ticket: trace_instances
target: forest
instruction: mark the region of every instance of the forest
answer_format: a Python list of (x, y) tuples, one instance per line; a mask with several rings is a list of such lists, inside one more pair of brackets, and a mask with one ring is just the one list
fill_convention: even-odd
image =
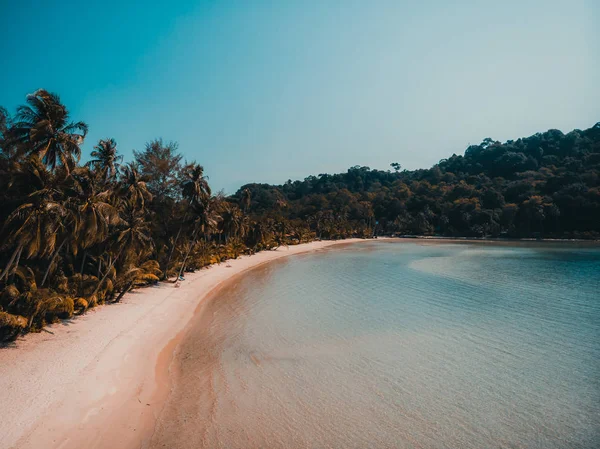
[(395, 161), (386, 172), (356, 165), (341, 174), (321, 174), (281, 185), (247, 184), (230, 196), (212, 192), (202, 165), (182, 158), (177, 143), (154, 139), (133, 154), (133, 161), (124, 161), (115, 140), (108, 137), (97, 142), (83, 164), (80, 151), (88, 131), (87, 123), (73, 120), (57, 95), (41, 89), (29, 95), (13, 114), (0, 107), (0, 341), (11, 340), (26, 332), (41, 330), (46, 324), (73, 317), (99, 304), (119, 302), (128, 291), (150, 284), (177, 279), (185, 273), (246, 254), (319, 239), (370, 238), (377, 236), (455, 236), (481, 238), (592, 239), (600, 238), (600, 122), (588, 129), (563, 133), (557, 129), (502, 143), (489, 138), (426, 169), (408, 171)]

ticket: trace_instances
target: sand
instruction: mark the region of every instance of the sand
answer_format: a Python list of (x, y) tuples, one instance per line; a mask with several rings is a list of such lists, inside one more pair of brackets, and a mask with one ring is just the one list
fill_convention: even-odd
[(186, 280), (176, 289), (172, 283), (165, 283), (126, 294), (121, 303), (97, 308), (80, 317), (50, 326), (41, 333), (28, 335), (0, 350), (0, 449), (57, 448), (63, 449), (88, 448), (104, 449), (145, 447), (170, 390), (169, 368), (182, 338), (195, 311), (210, 292), (235, 275), (258, 265), (291, 255), (318, 250), (337, 244), (361, 240), (355, 239), (340, 241), (323, 241), (281, 248), (247, 256), (186, 275)]

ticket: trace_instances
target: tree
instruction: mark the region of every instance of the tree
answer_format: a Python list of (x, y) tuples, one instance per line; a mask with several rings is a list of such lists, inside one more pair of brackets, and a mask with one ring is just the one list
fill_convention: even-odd
[[(81, 168), (73, 172), (74, 185), (73, 186), (73, 197), (70, 205), (77, 220), (77, 234), (74, 240), (73, 246), (76, 250), (80, 248), (86, 250), (96, 244), (104, 242), (108, 239), (110, 231), (110, 226), (119, 222), (119, 217), (117, 208), (111, 202), (113, 199), (110, 191), (106, 190), (99, 190), (95, 182), (93, 177), (87, 168)], [(86, 257), (84, 252), (82, 268)]]
[(17, 270), (23, 250), (26, 258), (41, 257), (54, 254), (59, 236), (67, 230), (66, 224), (71, 220), (67, 218), (68, 212), (62, 197), (61, 186), (56, 183), (56, 177), (43, 165), (38, 157), (34, 156), (27, 161), (18, 176), (26, 179), (26, 183), (31, 185), (31, 193), (27, 194), (23, 202), (8, 216), (4, 226), (8, 229), (8, 243), (14, 250), (4, 270), (0, 276), (0, 280)]
[(205, 200), (211, 196), (211, 190), (206, 177), (204, 175), (204, 169), (200, 164), (192, 163), (187, 165), (182, 169), (183, 179), (181, 185), (182, 196), (189, 201), (190, 204), (198, 204)]
[(244, 238), (246, 231), (243, 212), (236, 206), (232, 205), (225, 208), (225, 209), (221, 215), (223, 232), (225, 236), (226, 244), (232, 236), (236, 240), (238, 236)]
[(123, 157), (117, 154), (117, 145), (115, 139), (110, 138), (100, 140), (91, 153), (91, 155), (94, 159), (90, 160), (87, 165), (94, 168), (100, 172), (104, 181), (107, 182), (115, 179), (119, 171), (119, 163), (122, 161)]
[(80, 157), (80, 146), (83, 142), (89, 127), (83, 122), (70, 122), (68, 111), (57, 95), (41, 89), (27, 96), (27, 105), (19, 106), (12, 131), (24, 152), (38, 155), (45, 164), (53, 170), (59, 165), (63, 165), (68, 174)]
[(120, 181), (119, 186), (120, 193), (126, 197), (131, 204), (140, 209), (144, 209), (147, 202), (151, 201), (153, 197), (148, 189), (147, 184), (140, 174), (137, 165), (134, 163), (128, 163), (124, 168), (123, 175)]
[(109, 264), (103, 277), (98, 283), (92, 295), (95, 295), (111, 272), (112, 267), (121, 259), (125, 260), (121, 265), (130, 267), (140, 260), (144, 259), (152, 252), (153, 244), (149, 225), (145, 219), (143, 212), (129, 202), (124, 202), (120, 220), (114, 238), (114, 251), (115, 255)]
[(0, 107), (0, 158), (6, 158), (12, 155), (12, 151), (11, 151), (13, 147), (9, 135), (11, 127), (11, 118), (8, 112), (4, 107)]
[(219, 218), (216, 213), (214, 200), (210, 198), (206, 198), (203, 202), (194, 203), (193, 207), (195, 219), (194, 222), (194, 230), (191, 237), (191, 242), (182, 263), (178, 276), (180, 278), (186, 266), (186, 264), (190, 253), (195, 246), (198, 240), (198, 236), (203, 235), (205, 242), (208, 237), (217, 227), (217, 219)]
[(398, 162), (390, 164), (393, 170), (374, 170), (364, 166), (350, 167), (346, 173), (320, 174), (280, 185), (246, 184), (232, 196), (213, 195), (202, 165), (193, 162), (183, 164), (176, 143), (155, 139), (129, 163), (122, 166), (114, 139), (101, 139), (95, 147), (86, 166), (78, 165), (80, 146), (88, 129), (84, 123), (70, 123), (67, 110), (57, 96), (41, 90), (30, 96), (14, 117), (0, 107), (0, 339), (10, 338), (51, 321), (82, 313), (99, 302), (119, 301), (128, 290), (158, 281), (161, 275), (172, 273), (172, 259), (179, 274), (241, 254), (321, 238), (369, 237), (375, 234), (402, 234), (499, 237), (600, 238), (600, 124), (585, 130), (574, 130), (566, 135), (556, 129), (503, 143), (487, 139), (424, 170), (404, 171)]
[(148, 188), (152, 195), (158, 198), (164, 198), (169, 196), (174, 198), (178, 198), (178, 175), (181, 169), (181, 164), (182, 156), (177, 152), (178, 148), (177, 143), (173, 142), (164, 143), (162, 139), (156, 139), (146, 144), (144, 151), (140, 152), (134, 151), (134, 157), (141, 174), (147, 181)]
[(164, 276), (166, 280), (173, 255), (183, 228), (187, 220), (191, 208), (204, 202), (209, 200), (211, 195), (211, 190), (206, 177), (204, 175), (204, 169), (201, 165), (194, 163), (186, 165), (182, 171), (182, 178), (181, 185), (182, 197), (188, 201), (188, 205), (178, 231), (172, 243), (164, 269)]
[(252, 199), (252, 197), (250, 189), (246, 188), (245, 188), (241, 191), (240, 200), (240, 206), (242, 210), (244, 213), (248, 213), (249, 210), (251, 205)]

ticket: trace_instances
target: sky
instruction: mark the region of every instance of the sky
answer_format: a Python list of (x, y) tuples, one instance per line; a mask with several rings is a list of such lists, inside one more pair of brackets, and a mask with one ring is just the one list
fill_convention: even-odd
[(591, 128), (600, 118), (600, 2), (596, 0), (456, 0), (386, 1), (382, 0), (176, 1), (27, 1), (0, 0), (0, 104), (12, 111), (39, 87), (59, 94), (75, 120), (83, 120), (91, 126), (83, 151), (87, 155), (99, 138), (114, 137), (126, 161), (149, 140), (160, 137), (178, 142), (185, 159), (202, 163), (214, 189), (232, 193), (248, 182), (280, 183), (322, 173), (342, 172), (357, 164), (387, 170), (391, 162), (398, 162), (406, 169), (427, 168), (453, 153), (462, 154), (467, 146), (489, 137), (503, 141), (551, 129), (569, 130)]

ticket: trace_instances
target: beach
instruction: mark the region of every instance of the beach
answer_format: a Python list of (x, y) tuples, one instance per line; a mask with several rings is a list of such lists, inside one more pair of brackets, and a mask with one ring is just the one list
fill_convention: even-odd
[(188, 2), (87, 2), (85, 11), (36, 2), (1, 2), (0, 11), (5, 81), (0, 84), (0, 449), (600, 449), (600, 125), (597, 102), (585, 101), (599, 97), (597, 44), (600, 0), (567, 8), (565, 2), (487, 2), (432, 5), (422, 2), (355, 2), (343, 8), (331, 2), (249, 2), (239, 4)]
[(96, 448), (144, 448), (152, 434), (155, 423), (169, 394), (170, 388), (169, 370), (179, 344), (193, 316), (202, 306), (202, 300), (212, 291), (236, 275), (256, 266), (295, 254), (312, 252), (336, 245), (362, 241), (358, 238), (338, 241), (318, 241), (245, 256), (186, 275), (186, 280), (177, 288), (170, 282), (129, 292), (120, 303), (93, 309), (83, 316), (55, 324), (36, 334), (29, 334), (0, 349), (0, 416), (0, 448)]

